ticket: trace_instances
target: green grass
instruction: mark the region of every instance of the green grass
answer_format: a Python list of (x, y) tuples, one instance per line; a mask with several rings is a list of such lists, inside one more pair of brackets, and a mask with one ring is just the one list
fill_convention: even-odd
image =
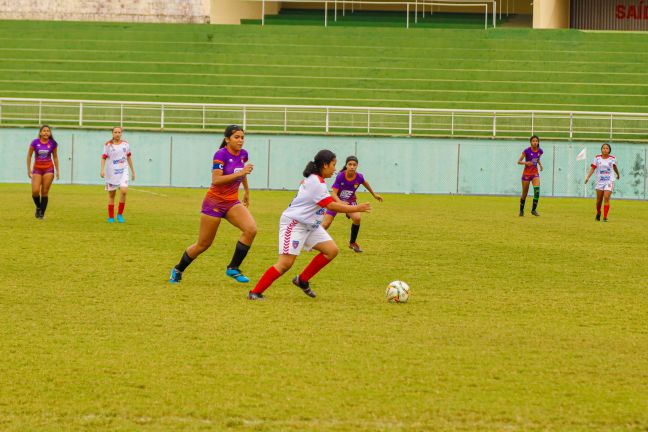
[[(648, 112), (648, 87), (645, 83), (648, 55), (645, 51), (648, 35), (639, 33), (603, 33), (572, 31), (542, 31), (502, 28), (486, 30), (469, 29), (397, 28), (342, 26), (328, 29), (311, 25), (236, 26), (0, 21), (0, 96), (45, 98), (251, 104), (255, 103), (471, 109), (545, 109)], [(4, 106), (2, 116), (10, 116), (13, 108)]]
[[(340, 216), (330, 232), (342, 248), (340, 256), (311, 282), (319, 297), (314, 301), (301, 294), (284, 276), (269, 289), (267, 303), (250, 303), (243, 298), (247, 288), (223, 277), (237, 237), (236, 230), (224, 223), (212, 248), (191, 265), (180, 287), (167, 284), (169, 270), (197, 234), (199, 208), (204, 189), (145, 189), (162, 195), (130, 190), (125, 225), (105, 223), (105, 192), (99, 187), (53, 185), (46, 220), (34, 220), (28, 185), (0, 185), (0, 230), (3, 234), (0, 280), (0, 429), (4, 431), (44, 430), (233, 430), (284, 431), (469, 430), (644, 431), (648, 429), (646, 295), (648, 215), (643, 202), (613, 201), (609, 224), (593, 222), (593, 200), (541, 199), (541, 218), (518, 218), (516, 198), (391, 195), (364, 218), (359, 240), (366, 253), (357, 256), (345, 248), (350, 223)], [(260, 231), (243, 269), (255, 280), (276, 258), (277, 218), (294, 193), (252, 191), (252, 211)], [(393, 305), (384, 302), (384, 286), (392, 279), (406, 280), (413, 289), (409, 304)], [(303, 268), (312, 254), (303, 254), (290, 275)]]

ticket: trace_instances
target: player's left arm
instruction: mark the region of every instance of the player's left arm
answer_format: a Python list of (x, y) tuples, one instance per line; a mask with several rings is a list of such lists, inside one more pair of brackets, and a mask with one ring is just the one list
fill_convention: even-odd
[(543, 166), (540, 160), (538, 160), (538, 164), (540, 171), (543, 171)]
[(244, 189), (243, 198), (242, 202), (245, 207), (249, 207), (249, 187), (247, 177), (246, 175), (242, 180), (243, 187)]
[(55, 172), (56, 180), (58, 180), (60, 179), (59, 170), (59, 161), (58, 156), (57, 147), (55, 147), (52, 152), (52, 155), (55, 168)]
[(617, 178), (617, 180), (620, 179), (620, 175), (616, 164), (617, 163), (613, 164), (613, 170), (615, 171)]
[(130, 153), (127, 157), (127, 161), (131, 172), (131, 178), (134, 182), (135, 178), (135, 173), (133, 164), (132, 159)]
[(380, 202), (383, 202), (383, 198), (378, 194), (375, 193), (368, 182), (365, 180), (362, 184), (372, 195), (374, 198)]

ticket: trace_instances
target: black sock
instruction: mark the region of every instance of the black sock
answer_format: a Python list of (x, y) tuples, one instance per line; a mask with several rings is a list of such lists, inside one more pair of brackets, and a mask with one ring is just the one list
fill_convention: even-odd
[(534, 212), (537, 208), (540, 195), (540, 186), (533, 186), (534, 190), (533, 205), (532, 209)]
[(351, 229), (351, 234), (350, 243), (354, 243), (356, 242), (360, 227), (360, 225), (352, 224)]
[(238, 269), (241, 264), (245, 258), (250, 248), (250, 246), (244, 244), (238, 241), (236, 245), (234, 253), (231, 261), (229, 265), (228, 264), (228, 269)]
[(32, 197), (37, 209), (40, 209), (41, 204), (41, 200), (40, 196), (36, 195), (38, 196), (32, 196)]
[(41, 197), (41, 204), (40, 206), (42, 214), (44, 215), (48, 204), (48, 196), (43, 196), (45, 197)]
[(180, 261), (175, 267), (178, 271), (182, 272), (187, 268), (185, 267), (189, 266), (194, 259), (193, 259), (188, 255), (186, 251), (185, 251)]
[(520, 212), (523, 212), (524, 211), (525, 203), (525, 199), (520, 199)]

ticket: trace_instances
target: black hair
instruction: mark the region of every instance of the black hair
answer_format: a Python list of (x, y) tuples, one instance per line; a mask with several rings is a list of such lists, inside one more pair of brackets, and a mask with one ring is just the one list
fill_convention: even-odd
[(540, 138), (536, 135), (534, 135), (530, 137), (530, 142), (532, 142), (534, 138), (538, 140), (538, 145), (540, 142)]
[(306, 166), (303, 172), (303, 177), (308, 177), (312, 174), (316, 174), (321, 175), (322, 168), (327, 164), (331, 163), (335, 158), (336, 160), (336, 155), (332, 151), (328, 150), (320, 150), (316, 155), (313, 161), (309, 161)]
[(44, 124), (40, 127), (39, 131), (39, 135), (38, 137), (40, 140), (40, 134), (44, 128), (46, 128), (50, 129), (50, 135), (49, 139), (55, 144), (58, 145), (58, 144), (54, 138), (53, 136), (52, 129), (49, 125), (45, 124)]
[(340, 170), (343, 171), (344, 171), (347, 169), (346, 165), (351, 161), (355, 161), (357, 165), (359, 162), (357, 157), (353, 155), (351, 155), (346, 158), (346, 159), (344, 167)]
[(119, 128), (121, 132), (122, 131), (123, 133), (123, 128), (120, 126), (115, 126), (112, 128), (112, 132), (114, 132), (115, 129)]
[(608, 143), (604, 143), (603, 145), (602, 143), (601, 150), (602, 152), (602, 148), (607, 145), (608, 146), (610, 150), (610, 154), (612, 153), (612, 149), (610, 144)]
[(243, 128), (241, 126), (235, 125), (230, 125), (225, 129), (224, 134), (224, 138), (219, 148), (224, 148), (227, 144), (225, 138), (230, 138), (235, 132), (239, 131), (244, 132)]

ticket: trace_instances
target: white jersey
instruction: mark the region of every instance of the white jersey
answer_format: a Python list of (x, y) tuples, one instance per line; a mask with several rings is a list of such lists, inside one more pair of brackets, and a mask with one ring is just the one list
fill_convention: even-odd
[(327, 186), (323, 178), (315, 174), (311, 174), (309, 177), (303, 180), (295, 197), (287, 209), (281, 215), (315, 229), (320, 226), (323, 220), (327, 205), (334, 201), (328, 191)]
[(610, 183), (614, 183), (615, 179), (615, 175), (612, 167), (616, 165), (616, 160), (615, 156), (609, 155), (608, 158), (604, 158), (599, 153), (594, 159), (591, 166), (596, 169), (596, 179), (597, 185), (601, 185)]
[(129, 168), (127, 160), (127, 157), (131, 155), (129, 143), (123, 140), (118, 144), (114, 144), (111, 139), (104, 146), (104, 151), (102, 157), (106, 160), (105, 169), (105, 179), (107, 184), (119, 185), (128, 181), (129, 175)]

